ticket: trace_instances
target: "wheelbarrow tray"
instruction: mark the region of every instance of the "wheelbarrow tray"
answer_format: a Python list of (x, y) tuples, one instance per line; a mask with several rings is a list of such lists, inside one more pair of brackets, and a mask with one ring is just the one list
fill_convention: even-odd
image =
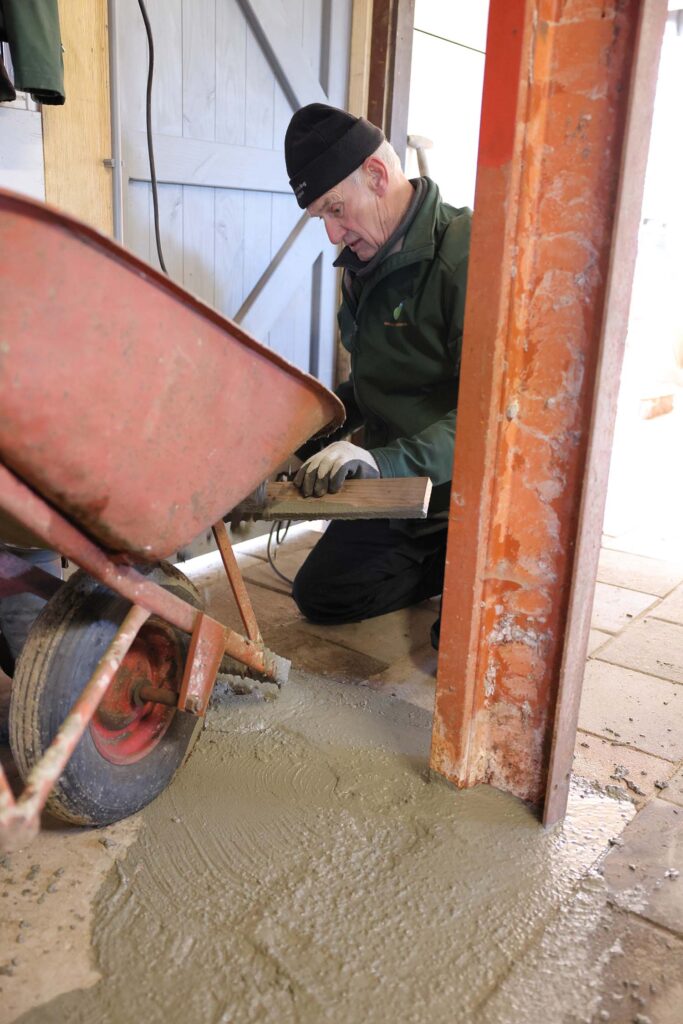
[(234, 507), (311, 435), (332, 430), (344, 420), (341, 404), (327, 389), (158, 272), (94, 230), (42, 204), (0, 190), (0, 251), (4, 255), (0, 288), (0, 458), (42, 496), (112, 552), (125, 552), (144, 562), (164, 559)]

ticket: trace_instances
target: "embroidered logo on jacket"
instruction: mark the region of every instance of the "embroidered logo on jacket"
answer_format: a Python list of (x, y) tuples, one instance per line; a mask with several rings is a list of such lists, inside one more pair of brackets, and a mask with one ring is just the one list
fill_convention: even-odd
[(393, 321), (384, 320), (384, 326), (395, 327), (404, 327), (408, 326), (408, 322), (399, 320), (403, 311), (405, 300), (402, 300), (394, 309), (392, 314), (393, 316)]

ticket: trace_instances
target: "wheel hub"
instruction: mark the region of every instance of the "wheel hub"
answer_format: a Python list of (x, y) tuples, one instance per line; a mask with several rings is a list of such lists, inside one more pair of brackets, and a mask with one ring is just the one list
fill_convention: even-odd
[(131, 764), (144, 758), (158, 743), (170, 725), (177, 709), (161, 703), (142, 700), (140, 690), (146, 686), (166, 690), (175, 694), (179, 692), (182, 675), (183, 654), (176, 636), (166, 624), (154, 622), (145, 625), (130, 648), (91, 721), (90, 730), (94, 744), (101, 756), (113, 764)]

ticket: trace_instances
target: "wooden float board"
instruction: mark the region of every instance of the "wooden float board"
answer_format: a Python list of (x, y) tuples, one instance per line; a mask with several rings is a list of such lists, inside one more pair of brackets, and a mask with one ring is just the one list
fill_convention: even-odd
[(347, 479), (338, 493), (317, 497), (304, 498), (292, 482), (272, 482), (267, 485), (265, 502), (262, 506), (245, 500), (233, 513), (253, 516), (264, 521), (287, 520), (348, 519), (372, 519), (376, 518), (411, 519), (426, 518), (432, 486), (430, 478)]

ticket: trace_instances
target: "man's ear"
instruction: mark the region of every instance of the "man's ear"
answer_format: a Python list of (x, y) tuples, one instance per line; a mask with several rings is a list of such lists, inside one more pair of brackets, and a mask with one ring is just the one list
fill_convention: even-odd
[(363, 163), (363, 168), (367, 176), (368, 183), (371, 190), (380, 198), (384, 196), (387, 190), (389, 182), (389, 175), (387, 166), (384, 161), (374, 155), (370, 155)]

